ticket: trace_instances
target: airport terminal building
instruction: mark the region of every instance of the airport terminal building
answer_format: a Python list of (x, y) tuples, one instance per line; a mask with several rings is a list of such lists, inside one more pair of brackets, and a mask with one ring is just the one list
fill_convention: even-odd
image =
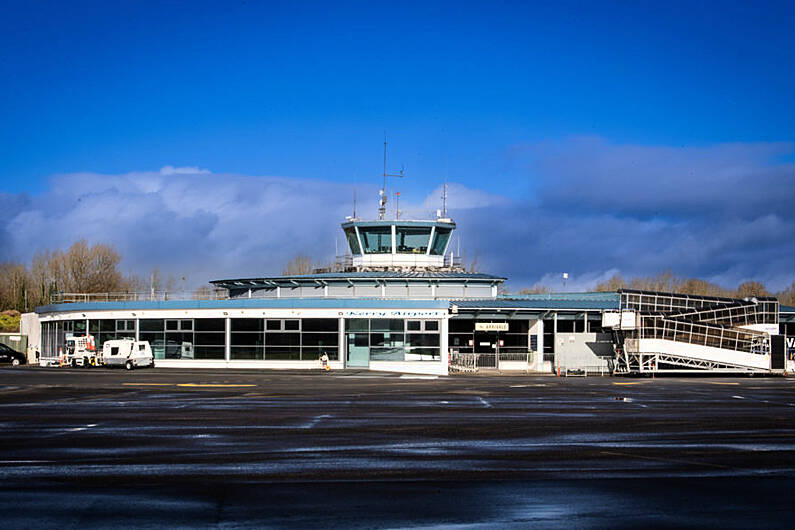
[(351, 219), (342, 225), (350, 251), (332, 270), (316, 271), (312, 274), (212, 280), (219, 296), (211, 300), (169, 300), (157, 295), (65, 295), (23, 317), (22, 333), (29, 335), (29, 356), (38, 352), (41, 364), (57, 362), (66, 337), (92, 334), (98, 344), (124, 337), (149, 341), (158, 367), (318, 369), (320, 355), (327, 354), (332, 368), (444, 375), (454, 371), (489, 369), (535, 373), (679, 371), (700, 370), (783, 372), (793, 360), (785, 335), (795, 336), (795, 308), (781, 308), (774, 299), (744, 301), (635, 291), (520, 295), (500, 294), (505, 277), (466, 272), (448, 249), (455, 222), (441, 216), (432, 221)]

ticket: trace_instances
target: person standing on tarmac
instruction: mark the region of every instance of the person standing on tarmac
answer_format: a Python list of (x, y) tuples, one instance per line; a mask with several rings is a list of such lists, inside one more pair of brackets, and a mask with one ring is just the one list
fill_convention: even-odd
[(321, 368), (327, 371), (330, 370), (329, 362), (329, 358), (327, 354), (323, 352), (320, 357), (319, 359), (321, 363)]

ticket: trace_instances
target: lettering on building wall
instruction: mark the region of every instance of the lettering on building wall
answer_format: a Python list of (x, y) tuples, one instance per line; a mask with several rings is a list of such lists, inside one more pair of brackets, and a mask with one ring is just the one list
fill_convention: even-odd
[(360, 311), (354, 310), (338, 312), (338, 316), (349, 318), (443, 318), (446, 313), (442, 311), (422, 310), (362, 310)]
[(502, 323), (480, 322), (475, 322), (475, 331), (509, 331), (509, 326), (507, 322)]

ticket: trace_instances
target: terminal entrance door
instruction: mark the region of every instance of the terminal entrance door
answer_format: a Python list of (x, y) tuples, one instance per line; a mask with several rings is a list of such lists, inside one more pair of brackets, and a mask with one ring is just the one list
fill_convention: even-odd
[(474, 353), (489, 354), (495, 353), (494, 345), (498, 339), (498, 332), (494, 331), (476, 331), (474, 334)]
[(347, 333), (347, 350), (346, 367), (361, 367), (365, 368), (369, 367), (369, 333)]

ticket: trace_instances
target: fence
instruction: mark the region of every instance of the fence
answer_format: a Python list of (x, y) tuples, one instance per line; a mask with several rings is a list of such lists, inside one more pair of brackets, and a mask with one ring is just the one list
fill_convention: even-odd
[(586, 377), (590, 375), (595, 376), (607, 376), (612, 375), (612, 370), (610, 366), (606, 365), (601, 365), (597, 366), (578, 366), (575, 368), (571, 368), (563, 366), (560, 367), (560, 375), (567, 377)]
[(535, 352), (510, 353), (464, 353), (452, 352), (450, 356), (449, 368), (451, 372), (466, 373), (473, 373), (483, 370), (500, 370), (501, 366), (505, 368), (510, 365), (512, 369), (528, 370), (532, 365), (535, 357)]
[(27, 336), (17, 333), (2, 333), (0, 336), (0, 343), (4, 344), (12, 349), (21, 353), (26, 353), (27, 351), (28, 340)]

